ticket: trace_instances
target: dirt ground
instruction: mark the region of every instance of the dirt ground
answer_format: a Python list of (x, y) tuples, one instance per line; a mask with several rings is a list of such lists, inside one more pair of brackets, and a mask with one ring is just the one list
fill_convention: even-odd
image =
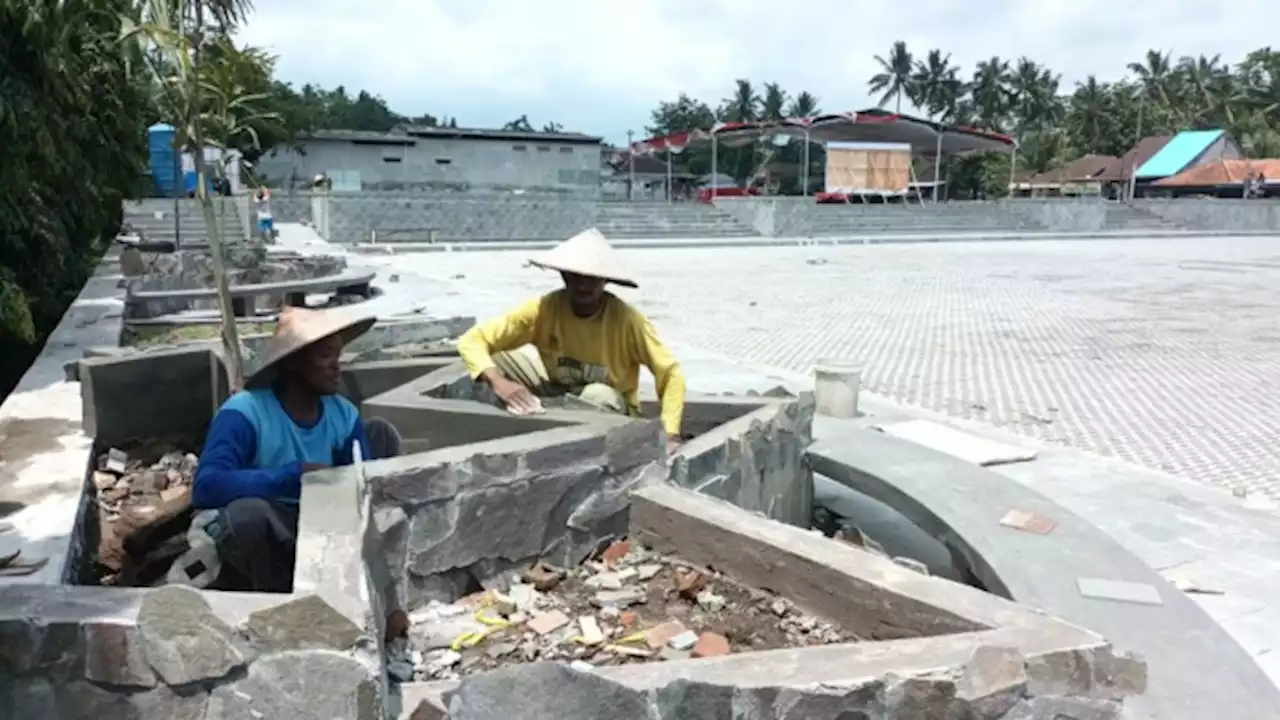
[(407, 632), (389, 642), (389, 671), (401, 681), (451, 679), (525, 662), (557, 661), (600, 666), (717, 656), (726, 654), (859, 641), (857, 637), (820, 618), (805, 614), (784, 598), (744, 585), (722, 574), (623, 541), (608, 548), (601, 557), (569, 572), (536, 565), (506, 592), (485, 591), (450, 604), (434, 603), (390, 624), (407, 621)]

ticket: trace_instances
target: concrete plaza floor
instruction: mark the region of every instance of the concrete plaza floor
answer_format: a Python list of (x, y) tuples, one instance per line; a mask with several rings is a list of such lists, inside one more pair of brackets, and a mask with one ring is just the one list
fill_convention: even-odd
[[(959, 418), (978, 420), (1026, 437), (1065, 445), (1177, 475), (1198, 483), (1249, 494), (1255, 504), (1280, 500), (1280, 394), (1280, 238), (1193, 238), (946, 243), (851, 246), (650, 249), (622, 251), (642, 288), (618, 293), (643, 309), (668, 341), (780, 370), (807, 373), (816, 359), (833, 356), (855, 360), (865, 367), (864, 388), (887, 398)], [(529, 253), (513, 251), (408, 254), (360, 259), (402, 276), (417, 287), (391, 293), (385, 302), (425, 304), (427, 312), (491, 313), (558, 284), (553, 274), (523, 267)]]

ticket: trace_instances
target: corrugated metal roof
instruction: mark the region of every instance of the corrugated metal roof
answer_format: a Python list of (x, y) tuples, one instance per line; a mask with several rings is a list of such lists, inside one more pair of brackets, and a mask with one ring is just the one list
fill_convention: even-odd
[(1280, 159), (1256, 159), (1252, 160), (1222, 160), (1197, 166), (1176, 175), (1157, 181), (1154, 185), (1161, 187), (1189, 187), (1202, 188), (1239, 185), (1261, 172), (1270, 183), (1280, 179)]
[(1140, 166), (1135, 174), (1139, 178), (1160, 178), (1174, 175), (1182, 171), (1223, 135), (1223, 130), (1184, 131), (1179, 133), (1157, 153)]
[(575, 132), (552, 132), (495, 130), (468, 128), (457, 128), (415, 125), (399, 125), (397, 129), (412, 136), (467, 139), (542, 142), (599, 144), (603, 138)]

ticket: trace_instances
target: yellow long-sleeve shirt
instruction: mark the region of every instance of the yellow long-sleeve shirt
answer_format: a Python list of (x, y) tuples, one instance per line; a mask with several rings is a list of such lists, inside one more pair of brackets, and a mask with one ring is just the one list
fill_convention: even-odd
[(677, 360), (661, 341), (652, 325), (642, 313), (616, 296), (607, 293), (603, 308), (595, 317), (579, 318), (572, 311), (567, 292), (560, 290), (524, 303), (507, 314), (476, 325), (459, 339), (458, 350), (473, 379), (495, 366), (491, 353), (508, 351), (530, 343), (536, 347), (552, 382), (570, 387), (591, 382), (604, 382), (624, 395), (634, 416), (640, 412), (638, 394), (640, 365), (647, 366), (655, 377), (657, 393), (661, 401), (662, 421), (667, 434), (679, 435), (684, 407), (686, 384)]

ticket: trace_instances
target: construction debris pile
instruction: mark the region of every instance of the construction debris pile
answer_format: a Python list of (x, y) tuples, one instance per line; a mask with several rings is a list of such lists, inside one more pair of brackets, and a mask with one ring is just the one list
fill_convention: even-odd
[(454, 679), (521, 663), (563, 661), (581, 669), (629, 663), (711, 657), (735, 653), (856, 641), (856, 637), (819, 618), (807, 615), (779, 596), (739, 584), (726, 576), (623, 540), (614, 543), (582, 567), (566, 571), (540, 563), (524, 570), (521, 580), (504, 592), (486, 590), (449, 604), (434, 602), (407, 615), (397, 610), (388, 621), (388, 672), (400, 682)]
[(185, 520), (189, 520), (190, 495), (198, 462), (197, 455), (180, 450), (171, 443), (160, 442), (125, 450), (113, 448), (99, 456), (97, 469), (92, 476), (98, 512), (99, 540), (97, 563), (100, 584), (134, 586), (160, 584), (170, 562), (185, 549)]

